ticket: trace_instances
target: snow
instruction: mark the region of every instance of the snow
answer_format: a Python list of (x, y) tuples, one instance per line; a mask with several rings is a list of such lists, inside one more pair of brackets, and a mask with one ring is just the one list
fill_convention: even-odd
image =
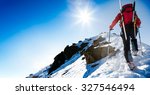
[[(47, 75), (47, 70), (49, 67), (48, 65), (47, 67), (32, 75), (37, 76), (43, 78), (48, 78), (46, 77), (55, 78), (146, 78), (150, 77), (150, 46), (146, 45), (147, 44), (142, 43), (142, 50), (143, 54), (142, 56), (141, 50), (141, 48), (137, 56), (133, 56), (134, 62), (137, 67), (137, 70), (133, 71), (130, 70), (125, 60), (124, 56), (123, 45), (122, 40), (120, 36), (113, 33), (110, 37), (111, 43), (110, 45), (114, 47), (116, 52), (112, 55), (106, 57), (91, 64), (86, 64), (85, 58), (83, 61), (82, 58), (83, 56), (80, 55), (80, 53), (75, 54), (71, 59), (65, 62), (61, 67), (54, 71), (52, 75), (50, 76)], [(100, 36), (104, 37), (104, 38), (108, 39), (108, 37), (107, 33), (102, 33), (98, 36), (96, 36), (91, 38), (92, 40), (90, 41), (89, 42), (86, 38), (84, 42), (88, 42), (89, 43), (88, 46), (91, 46), (92, 43), (94, 39), (95, 39)], [(140, 46), (139, 47), (140, 49)]]

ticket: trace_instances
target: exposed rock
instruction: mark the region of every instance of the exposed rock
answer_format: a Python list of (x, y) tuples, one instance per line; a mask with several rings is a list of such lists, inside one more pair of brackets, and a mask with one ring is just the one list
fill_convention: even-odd
[(31, 74), (27, 77), (25, 78), (37, 78), (39, 77), (32, 74)]
[[(98, 39), (94, 41), (94, 43), (88, 50), (84, 52), (84, 54), (87, 64), (89, 64), (101, 59), (107, 56), (108, 54), (107, 55), (108, 51), (107, 53), (108, 47), (108, 46), (106, 46), (104, 45), (109, 43), (107, 42), (101, 42), (105, 39), (101, 37), (98, 38)], [(109, 46), (109, 52), (110, 53), (114, 52), (115, 48), (111, 46)]]

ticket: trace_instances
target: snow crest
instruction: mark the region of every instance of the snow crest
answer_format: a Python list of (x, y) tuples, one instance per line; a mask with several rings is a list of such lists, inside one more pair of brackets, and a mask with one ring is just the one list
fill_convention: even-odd
[[(49, 78), (47, 77), (54, 78), (150, 78), (150, 46), (146, 45), (147, 44), (142, 43), (142, 50), (139, 45), (139, 49), (138, 56), (133, 56), (134, 62), (137, 67), (137, 69), (133, 71), (130, 70), (125, 60), (124, 56), (123, 45), (122, 40), (120, 36), (114, 33), (110, 35), (111, 44), (110, 42), (110, 45), (114, 47), (115, 47), (115, 53), (102, 59), (95, 62), (91, 64), (86, 64), (85, 58), (83, 61), (83, 56), (80, 55), (80, 53), (75, 54), (73, 57), (59, 68), (53, 72), (53, 73), (51, 76), (47, 75), (48, 70), (50, 67), (48, 66), (36, 73), (29, 76), (29, 77), (36, 76), (39, 78)], [(93, 40), (100, 36), (104, 37), (104, 38), (108, 39), (108, 37), (107, 33), (101, 33), (101, 34), (95, 37), (89, 38)], [(92, 40), (91, 42), (88, 43), (92, 43)], [(86, 39), (85, 41), (87, 41)], [(90, 47), (90, 44), (89, 45)]]

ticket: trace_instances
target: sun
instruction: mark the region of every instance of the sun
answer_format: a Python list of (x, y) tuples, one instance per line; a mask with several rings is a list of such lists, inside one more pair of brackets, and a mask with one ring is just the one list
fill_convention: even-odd
[(79, 11), (77, 15), (79, 15), (77, 17), (77, 21), (82, 24), (84, 25), (89, 24), (90, 24), (90, 23), (92, 20), (92, 15), (90, 11), (86, 9), (83, 9), (79, 10)]
[(77, 8), (79, 9), (75, 10), (74, 15), (76, 24), (84, 26), (87, 26), (91, 25), (94, 19), (93, 16), (94, 11), (87, 7), (83, 8)]

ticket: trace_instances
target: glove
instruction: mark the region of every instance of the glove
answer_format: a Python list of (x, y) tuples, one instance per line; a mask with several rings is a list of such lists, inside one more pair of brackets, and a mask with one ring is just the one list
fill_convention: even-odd
[(113, 26), (111, 24), (109, 27), (109, 30), (113, 30)]

